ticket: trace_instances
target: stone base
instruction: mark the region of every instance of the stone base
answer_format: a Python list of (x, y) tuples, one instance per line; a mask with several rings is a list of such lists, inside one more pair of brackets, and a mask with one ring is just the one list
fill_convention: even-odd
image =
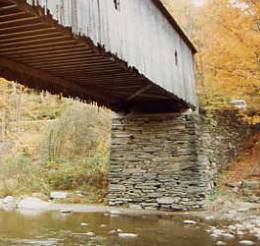
[(211, 112), (200, 115), (189, 111), (185, 113), (151, 114), (131, 114), (126, 116), (115, 115), (112, 126), (111, 149), (109, 181), (109, 205), (128, 205), (135, 208), (173, 210), (189, 210), (202, 208), (214, 189), (217, 173), (226, 168), (231, 159), (235, 157), (244, 141), (254, 131), (240, 121), (236, 111)]
[(175, 113), (169, 114), (133, 114), (125, 116), (116, 115), (113, 120), (112, 128), (111, 149), (109, 181), (109, 204), (114, 206), (127, 204), (131, 207), (141, 207), (145, 209), (152, 208), (167, 210), (188, 210), (202, 208), (205, 200), (210, 194), (213, 188), (213, 180), (215, 169), (212, 170), (209, 161), (200, 154), (200, 123), (199, 116), (194, 113), (187, 113), (185, 114)]

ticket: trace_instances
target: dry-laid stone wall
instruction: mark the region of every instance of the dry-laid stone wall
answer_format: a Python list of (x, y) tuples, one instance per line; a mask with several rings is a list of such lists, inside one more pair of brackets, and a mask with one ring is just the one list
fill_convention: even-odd
[(201, 135), (202, 144), (204, 155), (208, 158), (210, 162), (216, 165), (217, 170), (220, 171), (225, 170), (230, 162), (238, 153), (241, 147), (249, 136), (256, 132), (253, 128), (243, 122), (240, 117), (238, 111), (234, 110), (227, 110), (223, 111), (219, 111), (207, 112), (200, 115), (201, 123)]
[[(111, 148), (109, 180), (109, 204), (114, 206), (121, 205), (128, 205), (134, 208), (174, 210), (189, 210), (202, 208), (214, 187), (214, 181), (219, 166), (226, 163), (231, 157), (238, 146), (231, 141), (229, 135), (224, 137), (220, 135), (221, 130), (215, 119), (206, 116), (202, 116), (192, 112), (184, 113), (144, 114), (115, 115), (112, 125)], [(229, 130), (225, 130), (224, 135), (227, 132), (234, 137), (235, 141), (240, 143), (237, 135), (233, 136), (231, 128)]]

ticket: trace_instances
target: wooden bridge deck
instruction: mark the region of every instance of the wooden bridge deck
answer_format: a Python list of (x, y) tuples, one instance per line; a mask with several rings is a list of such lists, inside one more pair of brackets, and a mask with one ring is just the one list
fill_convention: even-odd
[(188, 107), (187, 103), (178, 99), (172, 94), (163, 89), (142, 75), (135, 69), (129, 67), (127, 63), (108, 53), (101, 47), (96, 47), (88, 37), (81, 37), (73, 34), (70, 28), (63, 27), (53, 20), (50, 14), (46, 14), (42, 8), (37, 6), (32, 6), (21, 0), (0, 0), (0, 75), (11, 80), (16, 80), (32, 88), (43, 90), (47, 90), (53, 93), (61, 93), (66, 96), (77, 97), (88, 102), (97, 102), (98, 105), (102, 105), (110, 108), (116, 111), (126, 111), (130, 108), (137, 105), (164, 105), (170, 110), (182, 107)]

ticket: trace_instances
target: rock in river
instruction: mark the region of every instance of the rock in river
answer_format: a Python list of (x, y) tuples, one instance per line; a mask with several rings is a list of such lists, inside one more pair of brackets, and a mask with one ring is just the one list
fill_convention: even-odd
[(2, 200), (4, 204), (6, 204), (15, 203), (16, 200), (15, 199), (13, 196), (8, 196), (6, 197)]
[(93, 232), (87, 232), (86, 235), (90, 237), (94, 237), (96, 234)]
[(49, 205), (49, 203), (41, 200), (41, 199), (34, 197), (28, 197), (23, 199), (18, 203), (17, 207), (20, 209), (26, 209), (39, 210), (43, 210), (48, 209)]
[(131, 239), (137, 238), (138, 236), (138, 234), (132, 233), (118, 233), (118, 236), (122, 238)]
[(12, 196), (9, 196), (5, 197), (5, 198), (1, 200), (1, 208), (7, 211), (14, 210), (16, 207), (16, 199)]
[(223, 232), (222, 237), (226, 239), (231, 240), (235, 238), (235, 236), (229, 233), (224, 233)]
[(255, 242), (248, 240), (243, 240), (239, 242), (239, 245), (246, 246), (256, 245), (255, 244)]
[(221, 246), (228, 245), (226, 243), (222, 241), (218, 241), (216, 244), (217, 246)]
[(88, 223), (83, 222), (79, 224), (81, 225), (80, 226), (84, 227), (88, 226)]
[(193, 225), (197, 223), (196, 221), (190, 220), (183, 220), (185, 221), (182, 223), (187, 224)]

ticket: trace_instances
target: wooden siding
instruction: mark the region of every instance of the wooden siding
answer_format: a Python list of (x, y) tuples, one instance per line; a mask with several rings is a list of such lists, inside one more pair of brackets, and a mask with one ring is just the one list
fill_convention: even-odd
[[(119, 58), (127, 62), (130, 66), (134, 67), (142, 74), (151, 81), (181, 99), (192, 105), (196, 106), (197, 104), (194, 81), (193, 60), (193, 51), (185, 41), (177, 30), (175, 30), (169, 21), (154, 3), (154, 0), (120, 0), (120, 5), (118, 9), (115, 8), (114, 0), (38, 0), (40, 5), (49, 9), (54, 18), (58, 20), (62, 25), (72, 27), (73, 33), (85, 35), (90, 38), (94, 43), (104, 46), (105, 50), (114, 54)], [(177, 51), (178, 61), (176, 66), (175, 55), (175, 51)], [(32, 4), (33, 0), (27, 0), (28, 3)]]

